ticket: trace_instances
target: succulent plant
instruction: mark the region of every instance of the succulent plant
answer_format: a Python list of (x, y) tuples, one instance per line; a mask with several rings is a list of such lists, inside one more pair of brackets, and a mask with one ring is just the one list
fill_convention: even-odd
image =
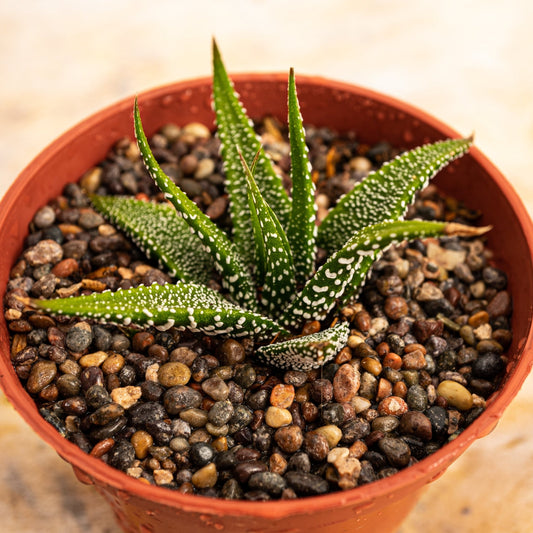
[[(279, 367), (306, 370), (317, 367), (332, 359), (346, 343), (350, 331), (348, 323), (335, 317), (334, 309), (355, 297), (374, 261), (385, 248), (400, 241), (447, 234), (476, 235), (485, 230), (452, 223), (402, 220), (416, 193), (444, 166), (467, 151), (472, 142), (471, 138), (445, 140), (408, 151), (370, 174), (344, 196), (317, 228), (314, 188), (293, 70), (288, 76), (288, 124), (291, 160), (292, 191), (289, 196), (265, 153), (227, 74), (217, 47), (213, 41), (213, 97), (218, 135), (220, 139), (233, 232), (231, 237), (206, 216), (162, 170), (152, 152), (142, 126), (137, 99), (134, 105), (134, 121), (137, 143), (146, 167), (170, 204), (159, 204), (121, 197), (93, 196), (94, 208), (129, 235), (149, 257), (155, 258), (178, 280), (172, 284), (146, 286), (61, 299), (33, 300), (32, 305), (53, 314), (85, 317), (110, 323), (148, 325), (163, 329), (174, 327), (212, 335), (251, 336), (257, 340), (256, 356), (263, 362)], [(322, 321), (323, 330), (309, 335), (300, 335), (301, 327), (308, 320)], [(213, 265), (222, 278), (222, 291), (213, 290), (207, 285)], [(329, 255), (322, 265), (316, 266), (317, 245), (325, 249)]]

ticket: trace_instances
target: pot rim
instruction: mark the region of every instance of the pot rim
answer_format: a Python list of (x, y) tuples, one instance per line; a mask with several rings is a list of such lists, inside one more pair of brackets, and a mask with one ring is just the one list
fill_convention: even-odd
[[(264, 502), (231, 501), (181, 493), (141, 482), (89, 455), (63, 437), (42, 418), (30, 396), (23, 390), (26, 401), (12, 404), (34, 431), (56, 450), (60, 456), (72, 464), (78, 475), (87, 482), (95, 480), (116, 490), (130, 492), (145, 499), (190, 511), (210, 515), (214, 513), (239, 516), (243, 515), (278, 519), (290, 515), (309, 512), (310, 508), (317, 510), (333, 509), (341, 505), (369, 505), (362, 502), (384, 498), (401, 488), (408, 490), (422, 486), (440, 476), (450, 463), (478, 438), (490, 432), (495, 426), (509, 402), (517, 393), (533, 365), (533, 338), (531, 334), (533, 303), (529, 307), (529, 320), (527, 332), (517, 345), (517, 359), (510, 369), (503, 386), (488, 399), (486, 410), (454, 440), (418, 463), (399, 472), (388, 478), (346, 491), (296, 499)], [(19, 175), (4, 196), (0, 204), (0, 227), (6, 223), (7, 215), (14, 207), (16, 200), (38, 168), (53, 158), (72, 138), (84, 135), (107, 116), (132, 108), (133, 95), (94, 113), (68, 130), (42, 150)], [(414, 117), (448, 137), (459, 137), (457, 132), (431, 115), (406, 102), (379, 92), (352, 84), (316, 76), (297, 75), (298, 85), (326, 86), (330, 90), (355, 94), (384, 104)], [(533, 258), (533, 225), (525, 207), (512, 186), (501, 173), (475, 146), (469, 153), (497, 184), (514, 209), (528, 244), (528, 255)], [(161, 99), (165, 94), (186, 88), (193, 90), (201, 86), (211, 85), (211, 77), (202, 77), (167, 84), (140, 92), (138, 96), (140, 105), (146, 100)], [(9, 358), (0, 360), (0, 382), (10, 402), (22, 387), (12, 368)], [(261, 82), (286, 83), (287, 74), (277, 73), (243, 73), (232, 75), (236, 87)], [(3, 315), (1, 321), (0, 341), (4, 342), (8, 333)]]

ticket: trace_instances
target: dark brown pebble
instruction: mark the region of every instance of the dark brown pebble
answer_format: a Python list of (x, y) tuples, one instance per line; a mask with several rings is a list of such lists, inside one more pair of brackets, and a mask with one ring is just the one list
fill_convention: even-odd
[(223, 343), (220, 349), (221, 354), (222, 358), (224, 364), (230, 365), (234, 365), (240, 363), (244, 361), (246, 355), (243, 346), (237, 341), (233, 339), (226, 339)]
[(441, 321), (432, 319), (422, 320), (417, 320), (413, 325), (413, 333), (417, 339), (417, 342), (424, 343), (433, 335), (437, 336), (441, 336), (443, 332), (443, 324)]
[(320, 404), (328, 402), (333, 399), (333, 387), (332, 383), (328, 380), (324, 379), (318, 379), (311, 383), (310, 391), (310, 395), (314, 402)]
[(326, 437), (318, 433), (309, 432), (305, 434), (303, 445), (303, 448), (312, 460), (319, 462), (325, 460), (330, 450)]
[(42, 360), (36, 362), (32, 367), (26, 386), (27, 390), (32, 394), (37, 394), (42, 391), (42, 389), (51, 383), (55, 378), (57, 374), (57, 366), (54, 362)]
[(304, 438), (301, 429), (296, 425), (292, 424), (292, 425), (282, 427), (276, 430), (274, 437), (279, 447), (284, 451), (288, 453), (295, 453), (302, 446)]
[(430, 441), (432, 437), (432, 427), (431, 422), (428, 417), (421, 412), (417, 411), (411, 411), (401, 416), (399, 429), (401, 433), (406, 434), (414, 435), (426, 441)]
[(492, 320), (493, 319), (502, 316), (506, 316), (510, 315), (512, 307), (510, 294), (506, 291), (500, 291), (491, 299), (486, 308), (486, 310)]
[(238, 482), (242, 484), (246, 484), (253, 473), (254, 474), (260, 472), (265, 472), (269, 469), (266, 464), (259, 460), (254, 460), (238, 463), (233, 470), (235, 478)]

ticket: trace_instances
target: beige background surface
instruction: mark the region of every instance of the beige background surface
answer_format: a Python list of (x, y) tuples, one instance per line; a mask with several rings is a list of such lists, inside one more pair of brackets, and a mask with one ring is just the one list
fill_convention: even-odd
[[(513, 183), (529, 210), (533, 212), (532, 148), (533, 142), (533, 4), (527, 0), (374, 1), (350, 0), (271, 0), (115, 1), (1, 0), (0, 5), (0, 196), (34, 155), (65, 130), (98, 109), (135, 92), (168, 82), (210, 73), (210, 37), (215, 34), (230, 71), (287, 71), (293, 65), (297, 73), (316, 74), (359, 84), (399, 97), (430, 112), (465, 135), (475, 130), (477, 144)], [(400, 532), (522, 533), (533, 530), (533, 377), (529, 379), (495, 431), (468, 451), (440, 480), (432, 484)], [(0, 395), (0, 527), (5, 533), (47, 531), (114, 533), (118, 531), (106, 506), (97, 494), (76, 482), (68, 466), (34, 435)]]

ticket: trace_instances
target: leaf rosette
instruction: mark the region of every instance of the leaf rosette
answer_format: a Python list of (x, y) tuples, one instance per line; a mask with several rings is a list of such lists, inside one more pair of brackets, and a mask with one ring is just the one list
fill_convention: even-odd
[[(149, 257), (154, 258), (177, 280), (174, 284), (141, 286), (125, 290), (50, 300), (33, 299), (32, 305), (53, 314), (84, 317), (119, 324), (185, 329), (210, 335), (251, 336), (259, 343), (256, 354), (260, 361), (284, 369), (310, 370), (331, 361), (346, 344), (350, 333), (349, 323), (341, 321), (333, 325), (331, 314), (338, 305), (355, 297), (377, 257), (391, 244), (412, 239), (453, 234), (471, 236), (483, 233), (486, 229), (445, 223), (403, 219), (415, 196), (440, 169), (469, 150), (472, 138), (444, 140), (405, 152), (368, 175), (336, 204), (317, 228), (315, 192), (293, 69), (288, 75), (288, 126), (291, 161), (292, 191), (287, 192), (269, 157), (265, 153), (227, 73), (217, 46), (213, 41), (213, 99), (233, 228), (231, 237), (206, 215), (164, 172), (154, 156), (143, 128), (138, 101), (134, 102), (134, 124), (137, 143), (146, 168), (169, 202), (157, 204), (124, 197), (94, 196), (92, 200), (95, 209), (128, 235)], [(322, 322), (321, 331), (308, 335), (299, 335), (302, 325), (311, 319)], [(207, 287), (213, 266), (222, 280), (223, 292)], [(327, 258), (319, 268), (316, 264), (317, 245), (326, 250)]]

